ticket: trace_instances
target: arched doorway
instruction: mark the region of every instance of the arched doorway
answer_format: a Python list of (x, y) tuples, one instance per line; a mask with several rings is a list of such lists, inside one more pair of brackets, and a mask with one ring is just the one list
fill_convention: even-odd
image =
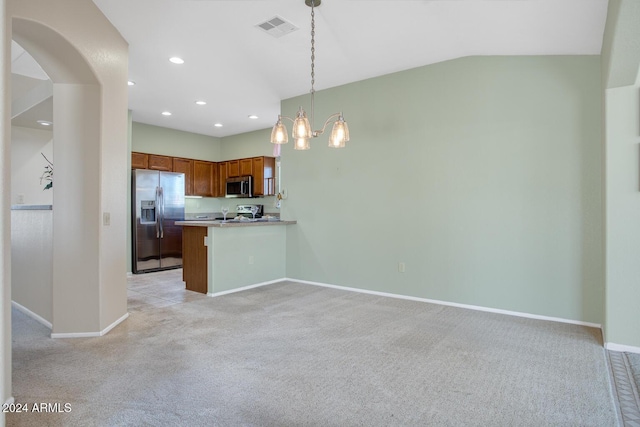
[[(126, 278), (127, 159), (129, 155), (127, 141), (127, 44), (91, 0), (62, 0), (54, 2), (47, 0), (0, 0), (0, 14), (6, 30), (2, 36), (4, 64), (10, 63), (7, 39), (13, 38), (35, 58), (52, 80), (54, 97), (54, 155), (56, 166), (53, 225), (53, 316), (52, 337), (101, 336), (127, 317)], [(11, 395), (11, 335), (7, 320), (11, 302), (9, 298), (3, 298), (2, 352), (3, 372), (3, 396), (5, 400)], [(2, 119), (2, 148), (0, 158), (4, 172), (9, 170), (8, 105), (8, 70), (5, 64), (0, 92), (3, 98)], [(6, 231), (11, 227), (8, 215), (2, 214), (3, 235), (1, 253), (9, 253)], [(3, 263), (2, 276), (2, 293), (10, 297), (7, 269)], [(6, 173), (2, 179), (3, 189), (7, 188)], [(3, 206), (10, 204), (3, 196)]]

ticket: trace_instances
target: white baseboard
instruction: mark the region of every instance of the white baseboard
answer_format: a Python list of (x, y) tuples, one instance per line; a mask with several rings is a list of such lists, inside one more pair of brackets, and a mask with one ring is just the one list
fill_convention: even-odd
[(16, 402), (15, 401), (15, 400), (13, 396), (9, 397), (5, 402), (5, 405), (10, 405)]
[(12, 301), (12, 306), (13, 306), (18, 310), (50, 329), (52, 329), (52, 324), (44, 318), (25, 307), (18, 303), (14, 301)]
[(211, 297), (215, 297), (229, 294), (239, 292), (246, 290), (264, 286), (272, 284), (281, 282), (289, 279), (278, 279), (259, 283), (243, 287), (230, 290), (213, 293), (207, 293), (207, 296)]
[(602, 329), (600, 324), (593, 323), (574, 320), (513, 311), (499, 309), (437, 300), (423, 298), (389, 293), (329, 284), (289, 278), (286, 278), (281, 281), (289, 281), (317, 286), (333, 288), (343, 290), (381, 296), (415, 301), (454, 307), (494, 313), (526, 318), (572, 324), (600, 329)]
[(51, 333), (51, 338), (79, 338), (96, 337), (100, 337), (106, 334), (123, 321), (128, 318), (129, 314), (130, 313), (126, 313), (110, 325), (101, 331), (97, 332), (90, 332), (68, 333)]
[(640, 347), (631, 346), (613, 343), (607, 342), (605, 345), (605, 349), (613, 351), (622, 352), (635, 353), (640, 354)]

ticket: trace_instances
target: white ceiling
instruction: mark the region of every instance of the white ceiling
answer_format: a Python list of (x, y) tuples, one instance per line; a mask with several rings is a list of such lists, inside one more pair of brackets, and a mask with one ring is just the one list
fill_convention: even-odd
[[(301, 0), (93, 0), (129, 43), (129, 78), (137, 83), (129, 89), (129, 105), (134, 121), (219, 137), (272, 127), (279, 113), (281, 100), (308, 93), (310, 88), (310, 8)], [(477, 55), (594, 55), (600, 54), (607, 10), (607, 0), (322, 0), (322, 5), (316, 8), (316, 90), (322, 89), (464, 56)], [(282, 17), (300, 29), (276, 39), (255, 26), (275, 16)], [(172, 56), (180, 56), (186, 61), (183, 65), (174, 65), (167, 60)], [(206, 100), (207, 106), (195, 106), (195, 100)], [(165, 110), (173, 113), (169, 118), (160, 114)], [(257, 120), (247, 119), (250, 114), (259, 115)], [(217, 122), (224, 124), (220, 129), (212, 126)]]

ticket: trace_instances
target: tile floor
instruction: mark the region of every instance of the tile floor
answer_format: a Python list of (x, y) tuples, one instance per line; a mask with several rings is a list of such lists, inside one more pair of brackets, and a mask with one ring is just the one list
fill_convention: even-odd
[(134, 274), (128, 277), (127, 281), (128, 303), (128, 308), (129, 312), (145, 311), (151, 309), (164, 307), (185, 302), (188, 302), (208, 297), (204, 294), (191, 291), (185, 289), (185, 285), (182, 279), (182, 269), (176, 269), (159, 272), (139, 274)]

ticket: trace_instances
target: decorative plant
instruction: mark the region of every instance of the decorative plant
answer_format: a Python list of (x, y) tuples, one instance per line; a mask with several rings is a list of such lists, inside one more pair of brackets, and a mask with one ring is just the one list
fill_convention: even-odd
[(45, 165), (44, 171), (40, 178), (40, 184), (44, 183), (43, 182), (43, 181), (47, 182), (47, 183), (43, 189), (43, 191), (49, 189), (51, 189), (53, 185), (53, 164), (42, 152), (41, 154), (48, 163), (48, 165)]

